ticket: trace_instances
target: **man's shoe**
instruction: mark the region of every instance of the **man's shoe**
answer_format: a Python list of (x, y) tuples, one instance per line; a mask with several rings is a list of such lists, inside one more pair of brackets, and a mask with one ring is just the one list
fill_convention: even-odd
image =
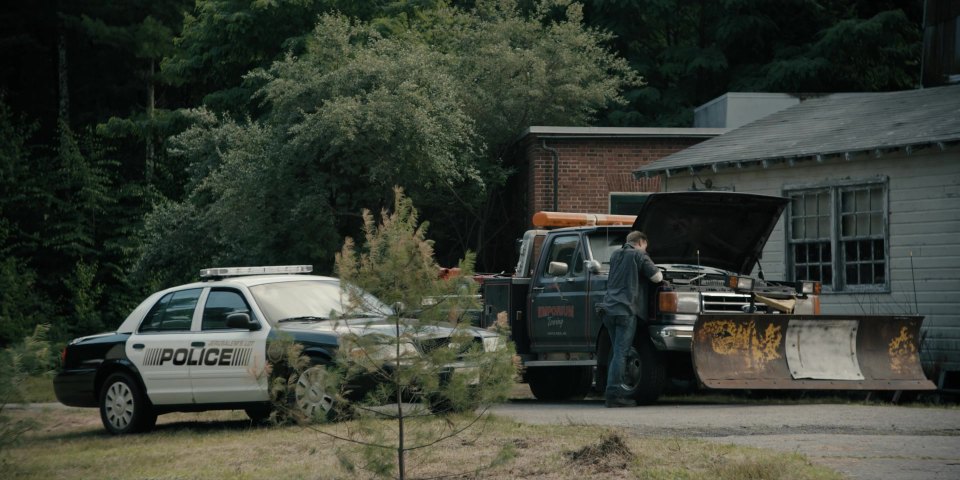
[(605, 399), (605, 406), (608, 408), (632, 407), (636, 406), (635, 400), (629, 398), (619, 397), (609, 397)]

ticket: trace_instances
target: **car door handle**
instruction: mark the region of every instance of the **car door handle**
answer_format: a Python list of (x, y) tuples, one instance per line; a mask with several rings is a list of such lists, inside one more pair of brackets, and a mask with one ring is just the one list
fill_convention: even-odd
[(536, 293), (537, 292), (542, 292), (544, 289), (544, 287), (534, 287), (533, 286), (532, 291)]
[(203, 347), (205, 346), (205, 342), (192, 342), (191, 345), (193, 347)]
[(144, 344), (137, 343), (132, 346), (132, 348), (137, 350), (141, 350), (145, 347)]

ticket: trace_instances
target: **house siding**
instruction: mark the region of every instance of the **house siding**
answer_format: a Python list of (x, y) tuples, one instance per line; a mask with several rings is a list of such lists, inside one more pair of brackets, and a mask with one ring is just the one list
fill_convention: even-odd
[[(697, 172), (697, 186), (710, 179), (715, 187), (729, 187), (738, 192), (783, 195), (787, 188), (847, 180), (870, 179), (885, 176), (888, 180), (888, 232), (889, 292), (848, 292), (826, 293), (821, 297), (822, 313), (849, 314), (920, 314), (924, 316), (922, 359), (929, 375), (936, 381), (941, 370), (960, 371), (960, 147), (952, 146), (942, 151), (935, 147), (908, 155), (902, 151), (879, 156), (862, 154), (849, 160), (801, 161), (792, 166), (782, 161), (767, 168), (757, 167)], [(780, 219), (764, 251), (762, 264), (766, 278), (783, 278), (786, 268), (784, 219)], [(687, 191), (695, 178), (687, 173), (662, 179), (665, 191)]]

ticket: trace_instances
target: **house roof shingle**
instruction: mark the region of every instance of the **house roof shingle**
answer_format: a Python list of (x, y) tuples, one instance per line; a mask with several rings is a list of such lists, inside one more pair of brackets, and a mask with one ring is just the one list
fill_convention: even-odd
[(808, 100), (649, 164), (635, 171), (634, 176), (642, 177), (711, 168), (716, 171), (722, 168), (739, 167), (779, 160), (791, 161), (849, 155), (866, 152), (881, 155), (891, 150), (916, 148), (960, 142), (960, 85), (917, 90), (880, 93), (858, 93), (836, 94)]

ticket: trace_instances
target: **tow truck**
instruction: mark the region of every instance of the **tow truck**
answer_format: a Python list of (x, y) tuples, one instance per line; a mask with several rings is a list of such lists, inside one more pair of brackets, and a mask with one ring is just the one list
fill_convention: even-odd
[(655, 402), (672, 378), (710, 388), (739, 389), (930, 390), (936, 387), (925, 377), (919, 362), (919, 334), (922, 316), (869, 316), (821, 315), (821, 284), (814, 281), (778, 281), (765, 279), (760, 262), (761, 252), (789, 200), (781, 197), (713, 191), (648, 194), (637, 216), (554, 212), (537, 212), (519, 244), (519, 259), (512, 275), (491, 275), (480, 277), (483, 302), (481, 325), (501, 324), (509, 326), (526, 382), (538, 400), (563, 400), (583, 398), (593, 388), (603, 392), (611, 350), (609, 337), (596, 306), (604, 297), (611, 253), (622, 246), (630, 230), (644, 231), (649, 239), (648, 253), (664, 274), (668, 287), (651, 286), (650, 322), (639, 326), (626, 362), (627, 386), (639, 404)]

